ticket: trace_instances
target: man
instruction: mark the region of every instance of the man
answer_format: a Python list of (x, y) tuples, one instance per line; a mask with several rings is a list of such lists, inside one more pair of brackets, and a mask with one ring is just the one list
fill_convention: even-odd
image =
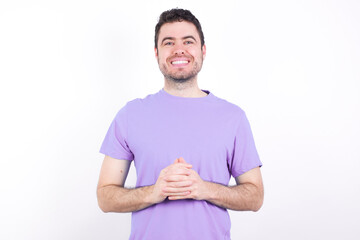
[[(172, 9), (161, 14), (159, 21), (155, 29), (155, 53), (160, 69), (164, 76), (164, 88), (155, 94), (151, 94), (143, 99), (136, 99), (129, 102), (119, 111), (110, 127), (100, 150), (105, 156), (100, 175), (97, 193), (100, 208), (105, 212), (132, 212), (132, 226), (130, 239), (230, 239), (230, 219), (226, 209), (258, 211), (263, 202), (263, 188), (260, 170), (261, 163), (257, 153), (248, 121), (243, 111), (237, 106), (215, 96), (207, 90), (202, 90), (198, 87), (197, 78), (206, 54), (206, 48), (200, 23), (188, 10)], [(123, 187), (132, 159), (137, 170), (137, 181), (135, 190)], [(237, 186), (228, 186), (231, 175), (235, 178)]]

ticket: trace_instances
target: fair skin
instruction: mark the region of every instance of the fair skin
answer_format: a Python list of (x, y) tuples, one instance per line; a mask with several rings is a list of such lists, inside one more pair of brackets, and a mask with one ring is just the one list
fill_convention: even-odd
[[(196, 28), (193, 24), (185, 21), (181, 22), (167, 23), (162, 26), (159, 33), (158, 47), (155, 50), (155, 56), (159, 64), (159, 68), (164, 75), (164, 90), (169, 93), (175, 96), (186, 97), (202, 97), (207, 95), (198, 87), (197, 78), (197, 74), (201, 69), (203, 61), (206, 55), (206, 45), (201, 46), (201, 40)], [(172, 81), (168, 76), (168, 75), (179, 78), (184, 77), (189, 77), (189, 79), (183, 82)]]
[(183, 158), (176, 159), (174, 163), (163, 169), (154, 185), (132, 189), (125, 188), (124, 184), (130, 165), (130, 161), (126, 160), (120, 160), (105, 156), (100, 174), (97, 192), (99, 206), (105, 212), (132, 212), (140, 210), (163, 201), (168, 197), (169, 200), (186, 199), (205, 200), (214, 204), (220, 207), (240, 211), (258, 211), (262, 205), (263, 199), (263, 186), (259, 167), (253, 169), (235, 178), (237, 186), (226, 186), (202, 180), (200, 177)]
[[(255, 168), (235, 178), (237, 186), (226, 186), (206, 181), (201, 178), (197, 172), (192, 169), (192, 165), (181, 157), (175, 159), (173, 164), (169, 165), (161, 171), (156, 182), (152, 185), (133, 189), (125, 188), (124, 184), (130, 167), (130, 161), (112, 158), (105, 156), (101, 169), (97, 191), (98, 202), (101, 209), (105, 212), (134, 212), (162, 202), (167, 198), (173, 201), (183, 199), (204, 200), (223, 208), (242, 211), (248, 210), (253, 211), (259, 210), (262, 205), (264, 192), (260, 168)], [(166, 23), (161, 27), (159, 35), (158, 46), (154, 51), (161, 71), (164, 75), (164, 90), (175, 96), (184, 97), (203, 97), (207, 95), (198, 87), (197, 74), (200, 70), (206, 54), (206, 47), (201, 45), (200, 38), (195, 26), (191, 23), (182, 20), (182, 22)]]
[[(132, 189), (124, 188), (125, 179), (126, 179), (130, 165), (130, 161), (126, 160), (120, 160), (105, 156), (100, 174), (97, 193), (99, 205), (104, 212), (131, 212), (140, 210), (147, 207), (161, 202), (165, 200), (168, 195), (162, 190), (172, 186), (170, 182), (165, 180), (169, 177), (179, 175), (190, 175), (191, 164), (181, 163), (177, 160), (172, 164), (165, 168), (161, 171), (157, 180), (154, 185)], [(173, 193), (173, 196), (189, 194), (188, 192), (184, 192), (178, 191), (177, 193)], [(186, 183), (182, 183), (183, 186), (187, 186)]]

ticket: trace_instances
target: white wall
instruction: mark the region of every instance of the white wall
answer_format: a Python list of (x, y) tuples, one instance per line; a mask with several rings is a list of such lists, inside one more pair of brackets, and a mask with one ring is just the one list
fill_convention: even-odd
[[(207, 56), (199, 80), (199, 86), (240, 106), (245, 110), (251, 123), (259, 153), (264, 165), (262, 169), (266, 193), (264, 207), (258, 212), (232, 212), (232, 239), (359, 239), (360, 183), (358, 175), (360, 164), (360, 5), (359, 1), (319, 1), (225, 1), (210, 3), (206, 1), (85, 1), (9, 1), (0, 2), (0, 93), (1, 115), (0, 216), (1, 224), (0, 239), (127, 239), (130, 231), (130, 214), (104, 214), (98, 209), (95, 191), (102, 158), (98, 151), (107, 129), (116, 112), (129, 100), (156, 92), (163, 86), (163, 79), (153, 55), (153, 32), (159, 13), (176, 6), (190, 9), (202, 23), (207, 45)], [(135, 180), (133, 168), (126, 186), (134, 186)]]

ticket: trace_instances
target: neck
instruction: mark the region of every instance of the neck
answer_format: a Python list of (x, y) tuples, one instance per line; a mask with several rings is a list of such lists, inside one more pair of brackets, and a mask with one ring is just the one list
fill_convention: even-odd
[(188, 81), (182, 83), (174, 82), (173, 80), (167, 79), (165, 78), (164, 90), (170, 94), (175, 96), (182, 97), (197, 98), (206, 96), (207, 94), (201, 90), (198, 86), (197, 80), (198, 79), (194, 78)]

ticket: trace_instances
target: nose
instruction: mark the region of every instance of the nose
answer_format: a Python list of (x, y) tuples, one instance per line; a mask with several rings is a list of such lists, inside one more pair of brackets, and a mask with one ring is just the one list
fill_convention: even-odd
[(175, 55), (184, 55), (185, 53), (185, 51), (181, 48), (179, 47), (175, 49), (174, 52)]

